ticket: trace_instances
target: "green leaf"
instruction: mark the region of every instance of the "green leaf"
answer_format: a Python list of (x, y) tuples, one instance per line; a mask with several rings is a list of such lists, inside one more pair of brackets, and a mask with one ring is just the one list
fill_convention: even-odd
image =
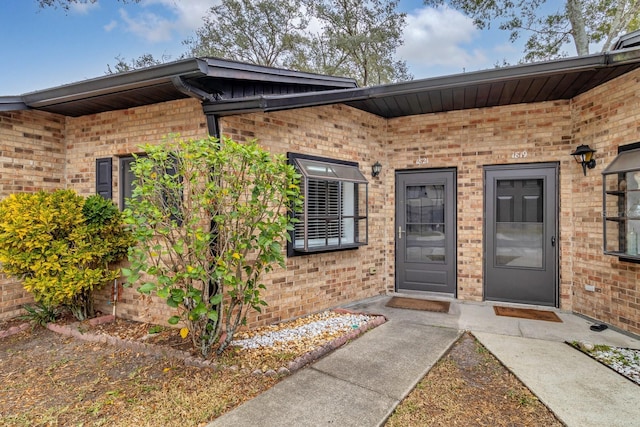
[(156, 285), (153, 283), (148, 282), (139, 287), (138, 290), (139, 292), (144, 294), (148, 294), (155, 290), (156, 289)]
[(167, 321), (168, 323), (172, 325), (176, 325), (180, 321), (180, 317), (178, 316), (171, 316)]
[(218, 320), (218, 312), (214, 310), (208, 312), (208, 319), (214, 322), (217, 322)]
[(207, 313), (207, 308), (204, 303), (201, 302), (196, 305), (196, 306), (191, 312), (197, 317), (199, 317)]
[(174, 288), (170, 290), (171, 298), (171, 299), (177, 303), (181, 303), (184, 299), (185, 295), (185, 292), (181, 289)]
[(210, 303), (213, 305), (217, 305), (221, 303), (223, 298), (222, 294), (215, 294), (217, 295), (213, 295), (210, 299)]
[(164, 287), (157, 289), (156, 293), (158, 297), (163, 298), (163, 299), (168, 298), (169, 294), (169, 288), (165, 286), (166, 287)]
[(134, 273), (127, 277), (126, 279), (128, 284), (133, 284), (139, 281), (141, 275)]
[(179, 241), (171, 247), (173, 248), (173, 249), (177, 254), (182, 255), (184, 252), (184, 243), (183, 241)]

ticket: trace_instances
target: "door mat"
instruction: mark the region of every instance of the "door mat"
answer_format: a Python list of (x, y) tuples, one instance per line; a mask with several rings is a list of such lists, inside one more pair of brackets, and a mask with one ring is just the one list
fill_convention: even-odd
[(393, 297), (386, 303), (386, 307), (409, 309), (444, 313), (448, 313), (450, 305), (450, 302), (446, 301), (441, 301), (418, 299), (398, 297)]
[(555, 322), (562, 322), (555, 312), (542, 310), (519, 308), (499, 306), (494, 306), (494, 311), (496, 315), (500, 316), (504, 316), (521, 318), (535, 320), (539, 320)]

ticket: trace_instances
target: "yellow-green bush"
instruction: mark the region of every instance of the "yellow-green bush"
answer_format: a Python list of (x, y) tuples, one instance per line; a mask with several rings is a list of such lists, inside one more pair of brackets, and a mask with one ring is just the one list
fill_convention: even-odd
[(36, 301), (51, 307), (68, 306), (77, 318), (82, 319), (93, 315), (90, 293), (95, 288), (114, 279), (119, 275), (119, 271), (109, 269), (109, 264), (124, 257), (133, 240), (123, 226), (120, 213), (114, 204), (97, 195), (85, 199), (71, 190), (58, 190), (51, 193), (42, 192), (14, 194), (0, 201), (0, 270), (22, 280), (25, 289), (33, 294)]

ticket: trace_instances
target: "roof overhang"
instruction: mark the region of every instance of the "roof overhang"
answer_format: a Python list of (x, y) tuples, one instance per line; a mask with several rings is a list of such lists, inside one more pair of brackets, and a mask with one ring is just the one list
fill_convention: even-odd
[(0, 112), (7, 111), (11, 111), (26, 110), (30, 108), (23, 102), (22, 97), (16, 96), (5, 96), (0, 98)]
[[(202, 100), (206, 114), (229, 115), (260, 111), (265, 112), (341, 103), (386, 118), (506, 105), (570, 99), (613, 79), (640, 67), (640, 47), (636, 46), (598, 54), (404, 82), (358, 89), (353, 79), (306, 73), (212, 58), (192, 58), (124, 73), (120, 73), (25, 94), (19, 97), (0, 97), (0, 111), (36, 109), (69, 116), (78, 116), (135, 107), (190, 97)], [(633, 44), (634, 39), (629, 35), (622, 43)]]
[(260, 111), (268, 112), (295, 108), (342, 103), (385, 118), (523, 103), (570, 99), (617, 77), (640, 67), (640, 48), (633, 48), (586, 56), (500, 68), (379, 86), (281, 96), (266, 95), (236, 100), (225, 100), (205, 104), (205, 113), (226, 115)]
[(28, 108), (42, 110), (70, 116), (77, 116), (122, 109), (191, 97), (206, 99), (231, 97), (226, 92), (244, 93), (250, 86), (252, 91), (263, 91), (267, 93), (292, 93), (356, 87), (355, 80), (341, 77), (334, 77), (261, 66), (214, 58), (191, 58), (129, 72), (119, 73), (25, 94), (19, 97)]

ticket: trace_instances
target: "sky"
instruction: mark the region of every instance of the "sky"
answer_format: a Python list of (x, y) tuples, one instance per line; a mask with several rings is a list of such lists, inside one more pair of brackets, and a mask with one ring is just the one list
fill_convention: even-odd
[[(0, 0), (0, 38), (3, 48), (0, 64), (0, 96), (12, 96), (98, 77), (104, 76), (109, 65), (114, 66), (119, 56), (128, 61), (150, 52), (156, 58), (177, 59), (187, 50), (182, 41), (194, 36), (209, 8), (221, 0), (143, 0), (139, 3), (124, 3), (114, 0), (100, 0), (94, 4), (76, 5), (66, 12), (62, 9), (49, 8), (39, 9), (36, 0)], [(487, 69), (505, 61), (514, 65), (523, 55), (523, 39), (514, 44), (508, 40), (508, 34), (499, 30), (480, 30), (475, 28), (471, 20), (453, 9), (446, 7), (434, 9), (425, 7), (422, 0), (400, 0), (399, 10), (407, 13), (407, 26), (403, 36), (404, 44), (397, 52), (397, 58), (406, 60), (410, 73), (417, 79)]]

